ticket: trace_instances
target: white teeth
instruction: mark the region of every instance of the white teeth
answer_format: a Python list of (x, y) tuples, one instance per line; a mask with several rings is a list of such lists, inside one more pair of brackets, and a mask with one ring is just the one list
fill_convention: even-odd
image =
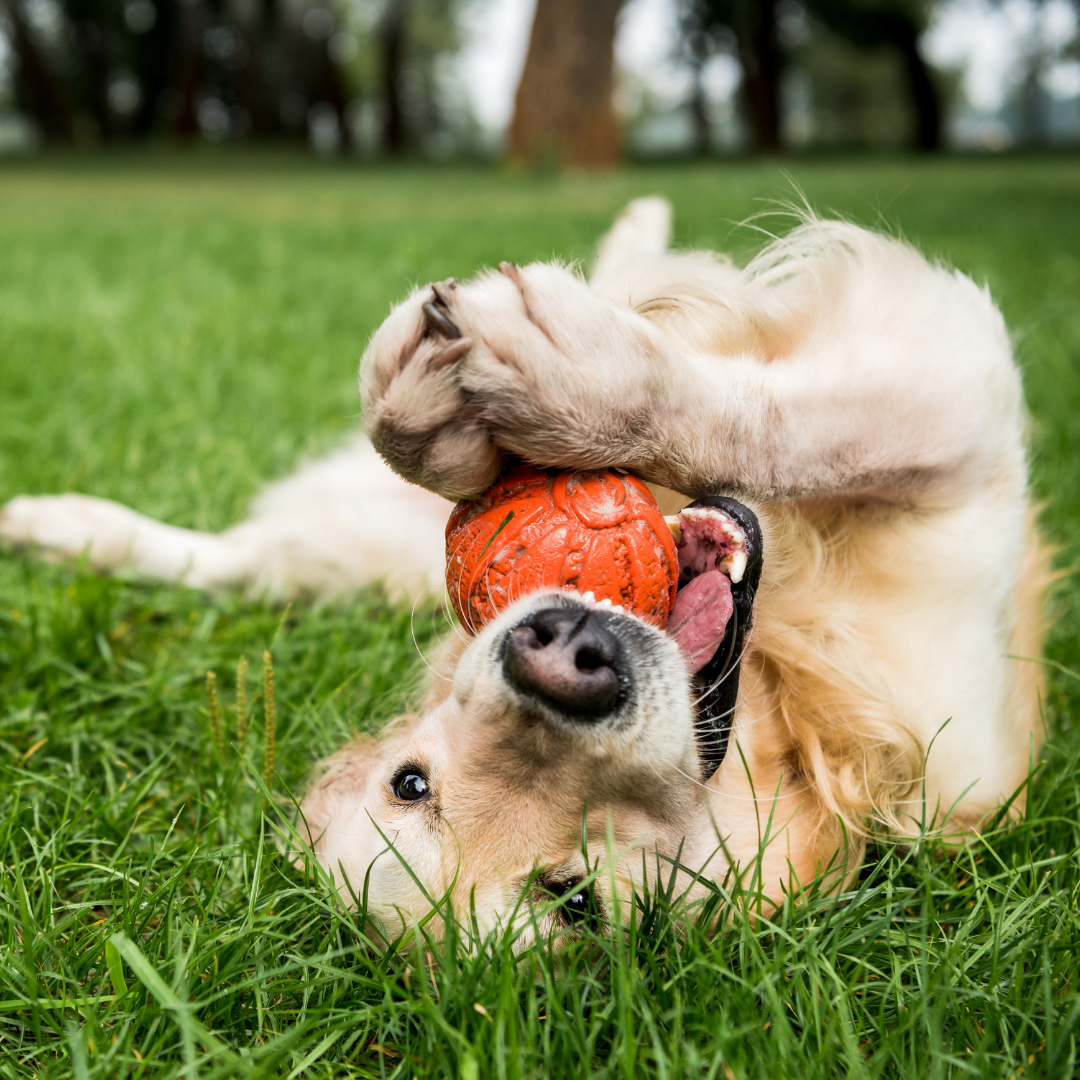
[(725, 572), (733, 584), (742, 581), (747, 566), (746, 535), (728, 516), (721, 511), (710, 508), (698, 507), (685, 508), (677, 517), (664, 518), (677, 542), (681, 542), (681, 527), (679, 523), (683, 520), (701, 521), (707, 519), (719, 525), (724, 535), (737, 549), (731, 552), (718, 564), (718, 568)]
[(596, 604), (597, 608), (612, 608), (612, 602), (609, 598), (605, 598), (601, 600)]
[(726, 519), (722, 521), (721, 526), (724, 533), (735, 542), (741, 544), (745, 542), (745, 537), (743, 533)]
[(581, 599), (586, 602), (591, 603), (595, 603), (595, 596), (592, 590), (585, 592), (581, 594)]
[(741, 581), (744, 575), (747, 563), (747, 557), (745, 551), (737, 551), (732, 553), (720, 562), (720, 568), (726, 571), (732, 583), (737, 583)]
[(620, 604), (616, 605), (612, 605), (611, 612), (625, 613), (625, 609), (623, 605)]
[(703, 520), (707, 519), (714, 520), (719, 523), (723, 532), (728, 536), (740, 542), (744, 541), (745, 537), (741, 530), (721, 511), (708, 508), (695, 508), (691, 507), (683, 510), (676, 516), (665, 518), (671, 528), (672, 523), (682, 518), (693, 520)]

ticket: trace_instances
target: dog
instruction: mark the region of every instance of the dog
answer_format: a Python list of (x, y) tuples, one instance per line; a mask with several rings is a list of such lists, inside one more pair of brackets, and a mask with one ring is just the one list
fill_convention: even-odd
[(632, 203), (602, 241), (588, 281), (562, 264), (503, 265), (462, 285), (452, 280), (415, 289), (374, 333), (360, 364), (365, 437), (265, 491), (249, 520), (217, 537), (176, 529), (114, 504), (77, 495), (13, 499), (0, 515), (5, 540), (208, 589), (239, 585), (260, 593), (339, 593), (380, 577), (400, 596), (440, 586), (448, 501), (481, 494), (514, 459), (554, 469), (623, 469), (647, 481), (680, 536), (680, 597), (700, 594), (671, 634), (574, 590), (527, 594), (472, 638), (452, 636), (418, 711), (342, 750), (326, 763), (301, 804), (305, 836), (349, 903), (363, 892), (371, 915), (391, 925), (417, 923), (440, 896), (487, 928), (523, 920), (546, 933), (613, 911), (673, 873), (690, 896), (714, 882), (748, 881), (769, 902), (816, 879), (839, 889), (859, 867), (866, 836), (878, 830), (909, 842), (931, 830), (960, 841), (1009, 799), (1014, 812), (1041, 737), (1039, 665), (1048, 564), (1028, 495), (1024, 396), (1003, 320), (986, 290), (890, 237), (807, 215), (742, 269), (716, 254), (669, 251), (670, 208), (655, 196)]

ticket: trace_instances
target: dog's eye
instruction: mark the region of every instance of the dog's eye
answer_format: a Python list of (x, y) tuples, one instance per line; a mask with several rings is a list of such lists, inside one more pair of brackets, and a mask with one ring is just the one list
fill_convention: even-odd
[(590, 888), (585, 888), (577, 891), (567, 898), (563, 906), (564, 917), (570, 922), (579, 922), (589, 917), (593, 910), (593, 906)]
[(591, 886), (582, 886), (580, 879), (563, 882), (548, 881), (542, 887), (551, 895), (565, 898), (557, 913), (559, 919), (566, 927), (584, 923), (594, 925), (601, 912), (599, 902)]
[(397, 773), (392, 782), (391, 787), (395, 797), (403, 801), (418, 801), (428, 798), (430, 794), (430, 786), (426, 777), (414, 766), (406, 766)]

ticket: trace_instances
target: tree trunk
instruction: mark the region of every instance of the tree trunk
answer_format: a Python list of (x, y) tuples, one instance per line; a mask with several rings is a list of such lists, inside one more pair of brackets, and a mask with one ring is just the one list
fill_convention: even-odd
[(12, 28), (13, 48), (19, 63), (16, 78), (20, 101), (37, 121), (45, 138), (70, 143), (73, 137), (72, 115), (62, 86), (50, 70), (35, 42), (17, 0), (2, 5), (8, 12)]
[(205, 14), (201, 0), (179, 0), (176, 6), (176, 36), (177, 48), (173, 79), (178, 105), (174, 129), (175, 136), (183, 140), (191, 139), (199, 133), (198, 110), (198, 96), (202, 83), (203, 35), (205, 26)]
[(750, 20), (735, 29), (744, 77), (744, 91), (755, 138), (755, 149), (760, 153), (777, 153), (781, 148), (779, 90), (782, 59), (776, 36), (776, 0), (759, 0), (751, 6)]
[(693, 29), (688, 36), (688, 46), (692, 84), (689, 106), (693, 129), (693, 145), (695, 157), (705, 157), (710, 154), (712, 143), (712, 134), (704, 76), (705, 68), (709, 57), (706, 36), (700, 26)]
[(379, 31), (382, 64), (383, 106), (384, 110), (382, 140), (384, 152), (391, 155), (401, 154), (406, 149), (406, 135), (401, 93), (401, 80), (405, 48), (406, 17), (408, 12), (409, 0), (388, 0)]
[(259, 0), (227, 0), (226, 9), (233, 23), (241, 35), (246, 55), (238, 73), (237, 80), (240, 102), (249, 114), (251, 125), (251, 134), (257, 138), (267, 137), (274, 131), (276, 119), (274, 115), (264, 76), (264, 39), (271, 13), (268, 5)]
[(690, 110), (693, 127), (693, 143), (695, 157), (706, 157), (711, 153), (712, 136), (707, 97), (705, 91), (702, 65), (696, 64), (692, 72), (693, 83), (690, 104)]
[(538, 0), (528, 50), (517, 92), (509, 142), (509, 157), (529, 165), (549, 160), (560, 165), (590, 168), (613, 166), (620, 158), (619, 138), (613, 103), (614, 79), (614, 41), (616, 21), (624, 0)]
[(910, 33), (897, 42), (903, 57), (911, 102), (916, 115), (915, 147), (923, 151), (939, 151), (942, 145), (941, 128), (941, 107), (937, 91), (930, 73), (917, 48), (917, 35), (913, 26)]

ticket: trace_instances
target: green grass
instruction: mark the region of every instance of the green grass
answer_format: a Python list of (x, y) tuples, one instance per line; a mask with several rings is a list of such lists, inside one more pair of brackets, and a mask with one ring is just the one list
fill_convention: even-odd
[[(723, 934), (671, 920), (665, 897), (643, 900), (630, 925), (555, 953), (541, 945), (515, 957), (509, 940), (471, 941), (468, 928), (426, 957), (412, 943), (378, 951), (322, 888), (281, 858), (262, 812), (261, 653), (274, 650), (279, 715), (276, 790), (299, 792), (316, 757), (402, 708), (416, 681), (400, 678), (439, 632), (439, 616), (392, 607), (373, 589), (350, 604), (284, 609), (51, 568), (11, 554), (0, 557), (0, 1077), (343, 1076), (457, 1077), (576, 1076), (826, 1077), (1065, 1076), (1077, 1073), (1080, 1032), (1080, 729), (1080, 642), (1080, 590), (1067, 580), (1057, 597), (1047, 718), (1052, 730), (1025, 819), (952, 858), (929, 843), (912, 852), (880, 847), (852, 896), (815, 899), (755, 923), (737, 915)], [(282, 158), (21, 162), (0, 167), (0, 496), (74, 489), (115, 498), (178, 524), (218, 528), (238, 519), (258, 485), (329, 446), (356, 423), (355, 363), (366, 336), (412, 282), (466, 274), (502, 259), (586, 258), (606, 223), (628, 197), (661, 190), (676, 204), (679, 242), (749, 252), (758, 239), (734, 223), (801, 189), (813, 206), (892, 229), (990, 285), (1015, 333), (1031, 406), (1036, 488), (1063, 566), (1076, 561), (1080, 530), (1080, 164), (1076, 159), (815, 162), (766, 164), (636, 169), (600, 177), (514, 177), (483, 170), (359, 170)], [(251, 659), (255, 729), (237, 755), (231, 683), (239, 656)], [(208, 733), (203, 678), (217, 671), (231, 746), (222, 762)]]

